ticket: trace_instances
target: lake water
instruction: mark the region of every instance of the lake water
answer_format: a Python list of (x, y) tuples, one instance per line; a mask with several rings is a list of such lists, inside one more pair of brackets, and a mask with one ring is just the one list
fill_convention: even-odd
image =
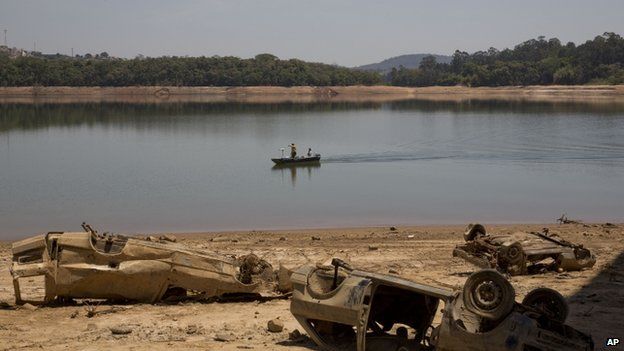
[[(624, 222), (624, 108), (620, 105), (594, 105), (570, 103), (405, 101), (392, 103), (233, 104), (152, 104), (0, 105), (0, 239), (12, 239), (52, 230), (78, 230), (83, 220), (101, 230), (123, 232), (198, 231), (415, 224), (459, 224), (471, 222), (552, 222), (564, 212), (571, 218), (589, 221)], [(321, 166), (274, 169), (269, 158), (277, 156), (290, 142), (296, 142), (301, 153), (309, 147), (323, 155)]]

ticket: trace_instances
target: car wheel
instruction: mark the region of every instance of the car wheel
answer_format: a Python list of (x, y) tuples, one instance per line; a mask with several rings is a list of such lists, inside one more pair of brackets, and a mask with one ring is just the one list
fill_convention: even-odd
[(510, 244), (504, 244), (499, 248), (497, 260), (498, 260), (498, 266), (504, 271), (512, 275), (516, 275), (525, 273), (526, 267), (526, 259), (524, 251), (522, 245), (518, 242), (514, 242)]
[(463, 301), (467, 310), (477, 315), (490, 320), (496, 321), (505, 317), (512, 311), (515, 301), (515, 292), (512, 285), (499, 273), (494, 270), (483, 270), (474, 273), (469, 276), (463, 288)]
[(522, 304), (537, 310), (541, 312), (545, 315), (559, 322), (564, 323), (569, 313), (569, 307), (563, 296), (558, 292), (552, 289), (546, 288), (537, 288), (528, 293), (523, 300)]
[(523, 263), (525, 259), (524, 255), (524, 251), (521, 244), (518, 242), (514, 242), (511, 244), (502, 246), (502, 249), (499, 254), (500, 255), (502, 254), (503, 258), (511, 265), (515, 265)]
[(486, 230), (484, 226), (480, 224), (469, 224), (464, 234), (464, 238), (466, 242), (474, 240), (477, 236), (482, 235), (486, 235)]

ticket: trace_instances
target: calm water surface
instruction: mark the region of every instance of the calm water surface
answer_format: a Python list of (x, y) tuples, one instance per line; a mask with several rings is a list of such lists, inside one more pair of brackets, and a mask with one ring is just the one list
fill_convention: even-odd
[[(620, 105), (599, 105), (510, 102), (473, 102), (453, 103), (412, 101), (396, 103), (333, 103), (260, 105), (238, 104), (172, 104), (150, 105), (108, 104), (50, 105), (0, 105), (0, 239), (12, 239), (52, 230), (76, 230), (84, 220), (103, 230), (119, 232), (187, 231), (381, 225), (483, 222), (551, 222), (563, 213), (588, 221), (624, 221), (624, 108)], [(279, 156), (279, 148), (295, 141), (302, 152), (309, 146), (324, 156), (321, 166), (275, 169), (268, 158)]]

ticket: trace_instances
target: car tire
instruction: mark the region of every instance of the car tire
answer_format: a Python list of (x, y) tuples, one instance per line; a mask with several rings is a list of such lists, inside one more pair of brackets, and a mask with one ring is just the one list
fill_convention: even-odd
[(507, 316), (513, 309), (515, 301), (515, 292), (512, 285), (499, 273), (495, 270), (484, 270), (474, 273), (469, 276), (464, 285), (463, 292), (463, 302), (467, 310), (481, 317), (494, 321), (500, 320)]
[(464, 234), (464, 238), (466, 242), (474, 240), (477, 236), (482, 235), (486, 235), (486, 230), (484, 226), (480, 224), (476, 223), (478, 224), (469, 224)]
[(559, 322), (564, 323), (566, 320), (569, 313), (569, 307), (564, 297), (558, 291), (548, 288), (537, 288), (528, 293), (522, 301), (522, 305), (535, 309), (547, 316)]

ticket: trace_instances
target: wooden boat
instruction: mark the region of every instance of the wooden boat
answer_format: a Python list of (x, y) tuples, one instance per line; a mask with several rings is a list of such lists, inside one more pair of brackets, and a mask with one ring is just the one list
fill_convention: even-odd
[(316, 154), (313, 156), (304, 156), (293, 158), (288, 158), (284, 157), (280, 158), (270, 158), (276, 165), (292, 165), (309, 164), (320, 163), (321, 154)]

